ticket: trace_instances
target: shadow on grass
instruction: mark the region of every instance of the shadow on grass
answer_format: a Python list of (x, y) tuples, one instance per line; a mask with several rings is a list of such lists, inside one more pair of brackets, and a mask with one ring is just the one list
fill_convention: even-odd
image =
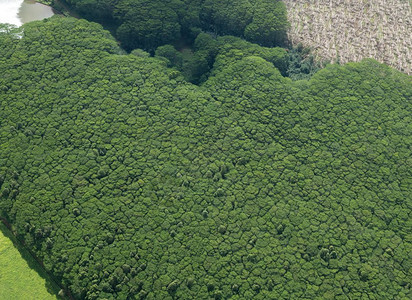
[(65, 297), (57, 296), (61, 288), (57, 283), (44, 269), (41, 265), (32, 255), (16, 238), (3, 222), (0, 219), (0, 231), (4, 236), (12, 241), (13, 245), (19, 252), (21, 256), (25, 261), (28, 265), (30, 269), (34, 270), (41, 278), (45, 280), (46, 283), (45, 286), (47, 290), (50, 294), (58, 299), (68, 299)]

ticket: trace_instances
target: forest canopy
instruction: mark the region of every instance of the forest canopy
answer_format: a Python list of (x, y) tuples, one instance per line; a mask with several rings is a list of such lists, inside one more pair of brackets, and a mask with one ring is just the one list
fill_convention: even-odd
[[(0, 32), (0, 212), (16, 233), (43, 262), (46, 269), (68, 288), (74, 299), (409, 299), (411, 286), (412, 122), (412, 78), (371, 59), (344, 65), (329, 65), (307, 80), (294, 81), (284, 76), (285, 49), (264, 48), (229, 36), (211, 40), (207, 34), (197, 38), (195, 45), (207, 64), (209, 74), (198, 87), (184, 80), (184, 69), (168, 68), (179, 64), (172, 48), (159, 49), (155, 58), (138, 49), (126, 55), (107, 31), (97, 24), (71, 18), (54, 18), (26, 24), (21, 37), (12, 32)], [(225, 10), (225, 1), (194, 1), (163, 1), (164, 10), (176, 13), (165, 21), (165, 30), (177, 32), (195, 20), (213, 19), (212, 25), (223, 33), (242, 34), (230, 30), (242, 10), (263, 1), (239, 1), (238, 11)], [(197, 8), (208, 4), (207, 17), (194, 12), (183, 17), (172, 6), (179, 2)], [(256, 28), (264, 28), (266, 20), (259, 17), (260, 10), (253, 10), (250, 21), (243, 24), (251, 38)], [(120, 2), (104, 1), (98, 2), (110, 15), (114, 9), (127, 22), (127, 12), (121, 8)], [(141, 19), (143, 28), (151, 20)], [(213, 10), (219, 5), (219, 15)]]
[(220, 35), (231, 35), (243, 37), (250, 41), (266, 46), (283, 45), (286, 41), (286, 31), (289, 25), (287, 18), (286, 7), (282, 1), (278, 0), (67, 0), (73, 8), (90, 20), (117, 25), (116, 36), (127, 51), (137, 48), (153, 51), (156, 47), (171, 43), (176, 42), (182, 37), (189, 41), (193, 40), (201, 30)]

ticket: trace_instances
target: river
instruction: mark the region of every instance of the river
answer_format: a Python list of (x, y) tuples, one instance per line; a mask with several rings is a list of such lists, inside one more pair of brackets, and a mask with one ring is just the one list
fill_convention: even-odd
[(7, 23), (15, 25), (20, 26), (25, 23), (36, 20), (41, 20), (45, 18), (51, 17), (54, 13), (52, 8), (43, 4), (37, 3), (33, 0), (0, 0), (0, 23)]

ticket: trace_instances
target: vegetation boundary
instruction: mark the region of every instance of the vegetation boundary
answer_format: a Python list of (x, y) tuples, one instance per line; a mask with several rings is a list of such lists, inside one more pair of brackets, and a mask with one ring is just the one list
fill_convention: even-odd
[[(27, 251), (33, 260), (37, 262), (38, 266), (47, 276), (46, 281), (51, 281), (50, 283), (60, 288), (65, 293), (61, 294), (60, 291), (58, 295), (61, 299), (70, 299), (70, 300), (74, 299), (67, 288), (62, 285), (51, 273), (46, 270), (44, 266), (43, 261), (36, 256), (29, 247), (27, 247), (23, 240), (19, 239), (17, 235), (14, 232), (11, 224), (4, 218), (0, 216), (0, 221), (4, 224), (6, 228), (9, 232), (12, 237), (11, 240), (17, 250), (20, 252), (20, 247)], [(27, 260), (23, 258), (28, 264)], [(39, 273), (36, 269), (35, 272)]]

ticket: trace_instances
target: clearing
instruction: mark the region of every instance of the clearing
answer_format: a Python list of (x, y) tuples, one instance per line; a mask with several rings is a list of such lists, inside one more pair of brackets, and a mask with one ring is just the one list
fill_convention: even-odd
[(288, 34), (293, 45), (301, 44), (312, 49), (317, 59), (343, 63), (351, 61), (358, 61), (369, 57), (391, 66), (410, 75), (412, 74), (412, 15), (411, 6), (408, 0), (284, 0), (288, 10), (288, 16), (291, 26)]
[(27, 250), (18, 245), (11, 233), (0, 220), (0, 299), (15, 300), (26, 299), (24, 300), (39, 299), (45, 300), (52, 299), (58, 299), (57, 294), (60, 288), (53, 283), (44, 271), (28, 252)]

